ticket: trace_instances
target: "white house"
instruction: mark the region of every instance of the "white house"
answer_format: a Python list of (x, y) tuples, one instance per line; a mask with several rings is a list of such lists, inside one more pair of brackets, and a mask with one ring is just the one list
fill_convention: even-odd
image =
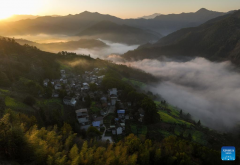
[(63, 79), (62, 83), (63, 82), (65, 84), (67, 84), (68, 80), (67, 82), (67, 79)]
[(139, 117), (138, 121), (141, 122), (143, 122), (143, 120), (145, 113), (143, 109), (141, 107), (138, 111), (139, 113)]
[(48, 82), (51, 81), (49, 79), (45, 79), (43, 82), (43, 85), (47, 87), (48, 86)]
[(80, 109), (75, 111), (78, 122), (81, 124), (81, 128), (87, 130), (90, 126), (90, 124), (88, 112), (86, 108), (84, 109)]
[(107, 98), (104, 96), (100, 98), (100, 100), (102, 103), (106, 103), (107, 102)]
[(122, 130), (125, 130), (125, 123), (120, 123), (120, 124), (122, 128)]
[(62, 78), (66, 78), (66, 75), (64, 74), (61, 75)]
[(113, 94), (117, 96), (117, 88), (113, 88), (108, 90), (109, 94), (109, 96)]
[(109, 96), (111, 100), (111, 105), (115, 106), (114, 105), (116, 104), (117, 98), (117, 88), (111, 88), (113, 89), (109, 89), (108, 92)]
[(98, 79), (102, 79), (106, 76), (104, 75), (100, 76), (98, 76)]
[(117, 96), (113, 94), (111, 96), (110, 94), (111, 104), (112, 105), (114, 105), (112, 106), (116, 105), (117, 100)]
[(59, 90), (63, 88), (62, 87), (61, 84), (57, 84), (54, 86), (55, 90)]
[(52, 97), (57, 98), (59, 97), (59, 93), (55, 92), (53, 92), (52, 95)]
[(63, 99), (64, 104), (66, 105), (75, 106), (77, 102), (78, 101), (74, 100), (76, 99), (71, 97), (65, 96)]
[(61, 70), (61, 72), (60, 70), (61, 74), (65, 74), (65, 70)]
[(116, 130), (117, 135), (122, 134), (123, 129), (121, 128), (123, 127), (118, 127)]
[(84, 90), (88, 90), (89, 88), (89, 84), (87, 83), (83, 83), (83, 88)]

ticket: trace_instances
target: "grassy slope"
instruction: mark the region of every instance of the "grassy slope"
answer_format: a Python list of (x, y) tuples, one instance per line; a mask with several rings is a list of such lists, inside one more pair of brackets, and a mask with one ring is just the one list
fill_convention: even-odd
[[(156, 130), (164, 137), (167, 137), (173, 135), (174, 135), (178, 136), (182, 134), (184, 138), (187, 138), (190, 133), (192, 136), (192, 140), (195, 142), (205, 145), (207, 145), (207, 136), (203, 132), (196, 129), (193, 124), (183, 120), (184, 119), (181, 119), (179, 115), (179, 111), (174, 107), (171, 105), (167, 105), (166, 108), (171, 111), (166, 112), (168, 111), (159, 110), (158, 114), (159, 113), (163, 122), (169, 124), (175, 124), (174, 127), (174, 131), (172, 132), (168, 130), (160, 129)], [(157, 106), (161, 106), (161, 102), (157, 101), (155, 101), (155, 102)], [(184, 129), (180, 126), (183, 124), (184, 124), (188, 127), (185, 129)]]

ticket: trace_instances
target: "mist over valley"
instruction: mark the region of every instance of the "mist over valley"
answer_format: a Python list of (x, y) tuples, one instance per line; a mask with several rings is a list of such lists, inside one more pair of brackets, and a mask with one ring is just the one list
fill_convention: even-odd
[[(234, 0), (210, 1), (165, 0), (151, 1), (125, 1), (93, 0), (89, 1), (25, 0), (9, 0), (0, 2), (1, 7), (0, 14), (0, 164), (14, 164), (89, 165), (156, 165), (160, 164), (173, 165), (225, 165), (227, 160), (234, 164), (240, 164), (240, 17), (239, 2)], [(235, 146), (230, 150), (220, 149), (224, 146)], [(224, 156), (226, 150), (228, 155)]]
[(231, 131), (239, 124), (240, 106), (239, 100), (240, 94), (240, 78), (239, 69), (230, 62), (211, 62), (201, 57), (197, 57), (189, 61), (181, 62), (170, 59), (159, 61), (160, 60), (145, 59), (140, 61), (120, 63), (143, 70), (156, 76), (162, 81), (158, 84), (149, 85), (147, 89), (162, 96), (166, 101), (188, 113), (190, 113), (195, 120), (201, 120), (203, 124), (211, 128), (226, 132)]

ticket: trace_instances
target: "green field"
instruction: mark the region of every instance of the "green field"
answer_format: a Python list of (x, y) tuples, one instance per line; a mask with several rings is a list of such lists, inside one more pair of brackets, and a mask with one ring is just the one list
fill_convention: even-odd
[(179, 117), (180, 113), (177, 109), (170, 105), (168, 105), (167, 108), (171, 110), (171, 114), (174, 116)]
[(19, 81), (23, 83), (24, 84), (28, 84), (26, 83), (33, 81), (28, 79), (27, 79), (23, 77), (21, 77)]
[(134, 86), (136, 86), (140, 88), (143, 88), (147, 85), (145, 83), (135, 80), (125, 78), (121, 79), (125, 82), (127, 82), (133, 85)]
[(27, 108), (27, 106), (23, 103), (16, 100), (15, 99), (8, 96), (5, 98), (5, 105), (10, 108), (16, 109), (17, 108)]
[(64, 63), (59, 62), (60, 66), (60, 69), (63, 70), (71, 70), (72, 68), (68, 65), (62, 64)]
[(174, 123), (177, 124), (185, 124), (190, 127), (192, 124), (183, 120), (175, 118), (171, 116), (166, 112), (162, 111), (158, 111), (159, 115), (160, 113), (161, 118), (163, 121), (164, 122), (174, 124)]
[(166, 106), (160, 103), (162, 102), (159, 101), (154, 101), (154, 103), (158, 106), (163, 106), (172, 111), (170, 112), (171, 114), (172, 115), (178, 117), (179, 117), (180, 113), (180, 111), (176, 109), (176, 108), (169, 104), (166, 105)]
[[(180, 136), (178, 135), (183, 134), (183, 137), (187, 138), (190, 133), (192, 136), (192, 140), (203, 145), (205, 145), (207, 144), (206, 135), (202, 132), (197, 130), (193, 127), (190, 127), (194, 125), (193, 124), (180, 119), (180, 111), (176, 108), (168, 104), (166, 106), (161, 104), (161, 102), (159, 101), (154, 101), (157, 106), (166, 107), (169, 111), (168, 112), (163, 110), (158, 111), (158, 112), (160, 115), (163, 122), (171, 124), (181, 124), (174, 126), (174, 133), (175, 135)], [(173, 134), (167, 131), (163, 130), (158, 130), (158, 132), (159, 132), (166, 137), (172, 135), (174, 135)], [(185, 129), (183, 129), (180, 125), (181, 125), (184, 124), (188, 127)]]
[(0, 93), (6, 94), (9, 93), (9, 90), (0, 89)]

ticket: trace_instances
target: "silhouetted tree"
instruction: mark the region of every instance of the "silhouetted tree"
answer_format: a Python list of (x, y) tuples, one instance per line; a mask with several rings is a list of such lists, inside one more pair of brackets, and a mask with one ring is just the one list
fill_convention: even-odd
[(200, 119), (197, 123), (197, 126), (201, 126), (201, 122)]

